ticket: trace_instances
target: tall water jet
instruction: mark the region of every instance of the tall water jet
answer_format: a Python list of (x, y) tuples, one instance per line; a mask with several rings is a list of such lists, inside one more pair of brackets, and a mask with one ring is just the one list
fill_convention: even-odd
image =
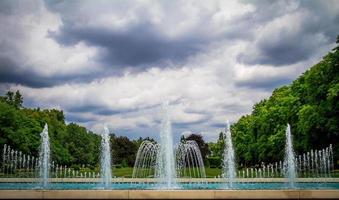
[(289, 179), (288, 180), (289, 186), (292, 188), (294, 188), (295, 184), (296, 174), (296, 169), (295, 156), (293, 148), (291, 132), (289, 123), (288, 125), (287, 123), (286, 133), (286, 137), (285, 156), (285, 161), (284, 172), (285, 178)]
[(49, 125), (45, 124), (43, 131), (40, 133), (42, 141), (40, 148), (39, 157), (39, 169), (40, 181), (41, 185), (43, 188), (47, 188), (48, 184), (50, 167), (50, 148), (48, 132), (48, 126)]
[(168, 103), (164, 103), (163, 108), (163, 118), (161, 126), (160, 139), (160, 143), (156, 143), (146, 140), (141, 143), (137, 153), (133, 171), (132, 178), (142, 178), (155, 177), (160, 188), (169, 189), (177, 188), (178, 186), (176, 179), (180, 177), (199, 178), (204, 179), (206, 176), (203, 160), (198, 144), (194, 141), (189, 140), (185, 141), (174, 147), (172, 137), (171, 124), (168, 109)]
[(225, 145), (223, 155), (223, 174), (222, 172), (223, 178), (225, 178), (228, 183), (229, 188), (232, 188), (233, 186), (234, 179), (236, 178), (235, 165), (235, 155), (232, 140), (230, 126), (228, 119), (227, 122), (225, 132)]
[(177, 178), (175, 158), (174, 157), (175, 155), (173, 141), (172, 136), (171, 123), (168, 108), (169, 106), (167, 101), (163, 105), (163, 119), (161, 125), (160, 138), (160, 142), (159, 151), (157, 155), (156, 164), (155, 174), (162, 186), (169, 189), (177, 187), (176, 178)]
[(110, 142), (110, 137), (108, 128), (105, 125), (104, 130), (104, 131), (101, 135), (101, 158), (100, 156), (101, 162), (101, 183), (105, 189), (111, 188), (110, 187), (112, 180), (111, 161)]

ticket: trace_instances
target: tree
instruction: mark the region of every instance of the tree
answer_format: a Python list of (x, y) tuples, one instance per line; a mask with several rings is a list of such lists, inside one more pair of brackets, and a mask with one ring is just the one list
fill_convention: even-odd
[(8, 91), (6, 94), (6, 96), (4, 98), (6, 102), (10, 105), (13, 105), (14, 93), (12, 91)]
[(114, 159), (113, 162), (116, 165), (122, 165), (123, 167), (128, 166), (133, 167), (138, 147), (135, 142), (131, 141), (127, 137), (123, 136), (119, 136), (117, 137), (113, 136), (111, 138), (112, 158)]
[(181, 135), (180, 140), (180, 142), (185, 142), (185, 140), (186, 140), (184, 135)]
[[(252, 165), (262, 162), (274, 162), (283, 159), (284, 154), (282, 150), (285, 146), (285, 130), (287, 122), (291, 125), (292, 133), (294, 140), (294, 147), (297, 154), (311, 150), (323, 148), (332, 143), (336, 152), (334, 154), (339, 156), (338, 143), (334, 141), (339, 141), (339, 48), (338, 46), (328, 53), (319, 63), (313, 66), (291, 84), (275, 89), (269, 98), (261, 101), (253, 106), (253, 110), (251, 114), (240, 118), (236, 124), (232, 125), (232, 130), (236, 155), (239, 162), (248, 165)], [(339, 35), (336, 42), (339, 43)]]
[(65, 139), (67, 142), (65, 141), (66, 148), (67, 148), (70, 156), (71, 162), (71, 164), (88, 164), (93, 166), (97, 164), (99, 156), (99, 144), (100, 138), (99, 136), (87, 131), (85, 128), (78, 125), (74, 123), (70, 123), (67, 127), (66, 129), (67, 135)]
[(14, 106), (17, 110), (18, 109), (22, 107), (23, 99), (22, 95), (20, 94), (19, 90), (17, 90), (14, 95), (14, 92), (10, 91), (7, 92), (5, 97), (3, 97), (1, 98), (5, 100), (5, 102), (6, 102), (10, 105)]
[(40, 143), (41, 143), (40, 134), (45, 123), (48, 123), (51, 149), (51, 156), (52, 160), (61, 165), (84, 164), (96, 165), (99, 157), (98, 151), (100, 142), (99, 136), (91, 132), (88, 132), (85, 128), (73, 123), (66, 125), (64, 120), (64, 116), (63, 112), (55, 109), (50, 110), (30, 109), (22, 107), (22, 97), (18, 90), (15, 94), (9, 90), (5, 96), (0, 98), (0, 145), (7, 144), (14, 148), (23, 152), (37, 157)]
[(20, 108), (22, 107), (23, 99), (22, 95), (20, 93), (18, 89), (15, 94), (14, 98), (13, 102), (14, 100), (14, 105), (16, 108)]
[(224, 135), (224, 134), (225, 133), (221, 132), (220, 131), (218, 139), (216, 143), (211, 142), (208, 144), (210, 151), (212, 157), (215, 157), (221, 159), (222, 155), (223, 155), (223, 151), (225, 143), (224, 138), (225, 140)]
[(206, 156), (209, 155), (210, 151), (209, 150), (208, 145), (203, 139), (203, 137), (199, 134), (190, 134), (189, 136), (185, 138), (186, 142), (188, 140), (194, 140), (198, 145), (201, 152), (202, 157), (204, 161), (204, 164), (206, 160)]

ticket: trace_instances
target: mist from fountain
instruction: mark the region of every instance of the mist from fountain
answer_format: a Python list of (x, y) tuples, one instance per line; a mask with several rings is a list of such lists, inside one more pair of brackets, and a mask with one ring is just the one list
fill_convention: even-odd
[(179, 144), (177, 148), (176, 147), (177, 167), (178, 177), (201, 178), (206, 178), (205, 169), (201, 153), (198, 144), (193, 140), (189, 140)]
[(48, 126), (46, 123), (43, 130), (40, 134), (42, 142), (41, 143), (39, 154), (39, 174), (41, 186), (44, 188), (47, 188), (48, 186), (49, 179), (50, 165), (50, 146), (48, 132)]
[(201, 153), (198, 144), (194, 141), (189, 140), (183, 142), (176, 146), (173, 145), (170, 117), (168, 111), (168, 103), (163, 104), (163, 111), (164, 113), (161, 128), (160, 139), (160, 143), (155, 143), (146, 140), (142, 142), (138, 150), (133, 171), (132, 178), (144, 178), (155, 177), (158, 183), (158, 188), (167, 189), (171, 189), (178, 188), (177, 178), (181, 177), (190, 178), (206, 178), (204, 165)]
[(147, 178), (151, 176), (154, 176), (154, 172), (153, 169), (154, 169), (156, 165), (156, 161), (159, 145), (151, 142), (147, 140), (146, 140), (141, 143), (137, 152), (137, 154), (133, 170), (132, 178)]
[(227, 122), (225, 132), (225, 145), (223, 155), (223, 171), (222, 175), (224, 179), (226, 179), (229, 188), (231, 188), (233, 187), (233, 183), (236, 177), (235, 159), (235, 155), (232, 140), (230, 126), (228, 119)]
[(169, 113), (169, 103), (165, 102), (163, 105), (163, 119), (161, 125), (160, 137), (160, 141), (159, 148), (156, 160), (155, 176), (158, 178), (161, 183), (161, 186), (167, 188), (174, 188), (178, 187), (176, 181), (177, 175), (176, 168), (175, 155), (172, 135), (171, 124)]
[(286, 141), (285, 152), (285, 156), (284, 177), (288, 179), (288, 183), (290, 188), (294, 188), (297, 175), (296, 168), (296, 161), (293, 146), (292, 142), (292, 138), (290, 126), (288, 123), (286, 130)]
[(103, 133), (101, 135), (101, 155), (100, 159), (101, 163), (101, 168), (100, 172), (101, 176), (101, 182), (102, 186), (106, 189), (110, 188), (112, 180), (111, 162), (110, 139), (109, 130), (105, 125)]
[[(203, 161), (201, 153), (198, 144), (192, 140), (182, 142), (174, 148), (175, 156), (176, 160), (175, 162), (176, 166), (175, 166), (177, 178), (206, 178), (205, 170)], [(155, 177), (159, 179), (159, 183), (164, 183), (162, 179), (154, 173), (153, 169), (158, 166), (157, 161), (158, 155), (160, 151), (160, 145), (146, 140), (141, 143), (141, 144), (138, 150), (133, 171), (132, 178), (144, 178)]]

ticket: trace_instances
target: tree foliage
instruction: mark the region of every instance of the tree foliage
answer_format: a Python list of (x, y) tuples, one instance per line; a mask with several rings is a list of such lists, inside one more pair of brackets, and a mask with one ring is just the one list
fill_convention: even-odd
[(124, 136), (118, 136), (112, 135), (111, 138), (111, 144), (113, 163), (116, 165), (122, 165), (120, 166), (125, 167), (129, 166), (133, 168), (136, 155), (139, 145), (140, 145), (138, 141), (131, 141), (128, 137)]
[(38, 152), (40, 144), (40, 133), (42, 130), (45, 123), (47, 123), (49, 127), (49, 133), (51, 149), (51, 156), (53, 161), (62, 165), (83, 164), (96, 165), (99, 157), (98, 151), (99, 147), (99, 136), (74, 123), (65, 124), (65, 118), (63, 112), (55, 109), (48, 110), (32, 109), (22, 107), (23, 98), (19, 91), (13, 92), (9, 91), (5, 96), (0, 98), (0, 146), (7, 144), (24, 153), (38, 156)]
[[(7, 144), (16, 149), (31, 155), (38, 156), (39, 147), (41, 142), (40, 134), (45, 123), (48, 123), (52, 160), (60, 165), (75, 166), (81, 166), (86, 165), (92, 167), (99, 165), (100, 149), (100, 145), (101, 137), (98, 135), (75, 123), (66, 124), (63, 111), (52, 109), (44, 109), (46, 110), (23, 108), (23, 98), (19, 91), (14, 92), (8, 91), (5, 96), (0, 96), (0, 146)], [(133, 167), (137, 150), (143, 140), (155, 141), (151, 138), (140, 138), (135, 141), (123, 136), (115, 136), (112, 132), (111, 137), (112, 160), (114, 165), (126, 167), (126, 166)]]
[(198, 145), (204, 162), (205, 164), (206, 161), (207, 154), (208, 156), (210, 152), (207, 142), (206, 144), (202, 136), (203, 135), (197, 134), (190, 134), (190, 135), (184, 138), (184, 139), (182, 137), (182, 140), (194, 140)]
[(248, 165), (253, 165), (260, 162), (271, 162), (281, 160), (284, 154), (285, 136), (286, 123), (290, 123), (294, 140), (294, 145), (296, 153), (300, 153), (315, 149), (323, 148), (332, 143), (337, 155), (339, 154), (338, 148), (339, 134), (339, 50), (337, 46), (333, 51), (328, 53), (323, 60), (308, 70), (290, 85), (275, 89), (270, 97), (254, 105), (252, 113), (242, 117), (232, 127), (233, 138), (238, 162)]

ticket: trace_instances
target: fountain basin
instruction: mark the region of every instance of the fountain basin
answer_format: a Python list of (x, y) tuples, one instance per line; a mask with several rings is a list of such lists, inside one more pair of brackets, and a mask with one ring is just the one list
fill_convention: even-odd
[[(50, 178), (50, 182), (55, 182), (78, 183), (94, 183), (96, 182), (98, 183), (102, 180), (99, 178)], [(157, 179), (151, 178), (115, 178), (110, 181), (113, 183), (152, 183), (159, 182)], [(218, 178), (209, 178), (203, 179), (195, 178), (189, 179), (191, 178), (177, 178), (176, 181), (180, 183), (182, 182), (187, 183), (203, 183), (201, 182), (210, 183), (218, 183), (227, 182), (227, 180)], [(237, 178), (234, 182), (241, 182), (245, 183), (250, 182), (279, 182), (283, 183), (286, 182), (286, 178)], [(323, 183), (339, 183), (339, 178), (296, 178), (297, 183), (298, 182)], [(30, 183), (39, 182), (40, 178), (0, 178), (0, 183)]]
[(239, 190), (173, 190), (161, 190), (163, 191), (155, 190), (0, 190), (0, 199), (17, 199), (21, 198), (32, 199), (336, 199), (339, 195), (339, 190)]
[[(290, 189), (289, 184), (287, 184), (285, 179), (270, 178), (272, 179), (236, 179), (232, 188), (238, 190), (281, 190)], [(99, 179), (80, 179), (52, 179), (47, 189), (52, 190), (101, 190), (102, 188), (98, 185)], [(148, 180), (142, 179), (138, 180), (128, 179), (114, 179), (108, 188), (104, 189), (113, 190), (157, 190), (163, 186), (161, 185), (166, 185), (166, 182), (162, 183), (156, 180)], [(227, 180), (213, 179), (202, 180), (178, 179), (177, 182), (178, 187), (174, 190), (229, 190), (227, 183)], [(339, 190), (339, 178), (327, 178), (325, 179), (298, 179), (298, 181), (293, 189), (298, 189), (302, 190), (307, 189), (319, 190), (328, 189)], [(18, 179), (1, 179), (0, 186), (0, 190), (34, 190), (41, 189), (38, 179), (28, 179), (22, 180)]]

